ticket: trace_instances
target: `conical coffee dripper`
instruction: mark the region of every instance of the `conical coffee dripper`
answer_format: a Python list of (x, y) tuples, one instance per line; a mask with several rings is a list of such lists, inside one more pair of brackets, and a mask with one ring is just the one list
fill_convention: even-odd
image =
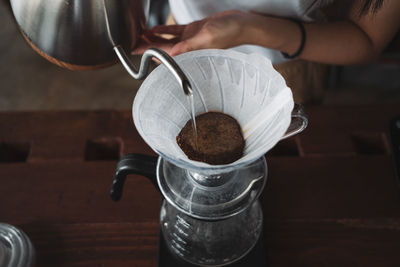
[(142, 137), (151, 148), (164, 158), (183, 168), (208, 173), (216, 173), (230, 171), (250, 163), (261, 157), (281, 139), (302, 131), (307, 125), (307, 118), (299, 113), (294, 116), (301, 119), (299, 125), (285, 136), (291, 121), (291, 116), (294, 106), (291, 90), (287, 87), (283, 78), (273, 67), (269, 60), (256, 54), (249, 55), (227, 50), (208, 49), (191, 52), (178, 56), (174, 59), (184, 71), (191, 83), (194, 96), (194, 106), (196, 114), (212, 111), (220, 111), (233, 117), (240, 123), (246, 142), (244, 156), (240, 159), (230, 164), (224, 165), (212, 165), (201, 162), (190, 160), (177, 145), (176, 137), (187, 121), (191, 119), (191, 104), (171, 73), (162, 64), (158, 67), (146, 78), (136, 96), (133, 105), (133, 114), (135, 126)]

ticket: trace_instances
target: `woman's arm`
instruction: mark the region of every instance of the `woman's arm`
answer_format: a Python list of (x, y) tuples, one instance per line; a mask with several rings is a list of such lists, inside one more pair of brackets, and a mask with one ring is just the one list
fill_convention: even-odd
[[(157, 26), (153, 29), (153, 33), (159, 34), (164, 33), (172, 34), (178, 37), (170, 47), (168, 52), (173, 56), (188, 51), (207, 48), (228, 48), (244, 44), (254, 44), (292, 54), (296, 52), (301, 42), (301, 32), (299, 26), (293, 21), (283, 18), (262, 15), (257, 13), (236, 11), (225, 11), (187, 25)], [(356, 1), (347, 20), (327, 23), (304, 23), (306, 34), (306, 41), (304, 49), (298, 58), (329, 64), (356, 64), (366, 62), (375, 58), (391, 40), (398, 29), (400, 24), (400, 0), (385, 0), (383, 6), (374, 14), (370, 13), (360, 16), (358, 11), (360, 3)]]
[(359, 15), (360, 6), (362, 1), (356, 1), (349, 15), (348, 20), (323, 24), (305, 24), (307, 35), (307, 43), (303, 52), (299, 58), (331, 64), (356, 64), (368, 62), (376, 58), (383, 50), (392, 39), (398, 30), (400, 25), (400, 1), (396, 0), (386, 0), (381, 8), (375, 13), (368, 13), (362, 16)]

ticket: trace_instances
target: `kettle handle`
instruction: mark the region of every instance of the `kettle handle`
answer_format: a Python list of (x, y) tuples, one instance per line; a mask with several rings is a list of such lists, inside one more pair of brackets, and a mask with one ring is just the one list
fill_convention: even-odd
[(148, 178), (152, 182), (154, 186), (158, 189), (157, 181), (156, 176), (157, 157), (141, 154), (128, 154), (123, 156), (118, 162), (116, 169), (111, 187), (110, 194), (111, 199), (115, 201), (119, 201), (122, 196), (123, 188), (127, 175), (134, 174), (142, 175)]
[(303, 106), (299, 104), (295, 103), (294, 107), (291, 114), (291, 122), (288, 129), (284, 135), (280, 140), (282, 140), (297, 134), (301, 132), (307, 127), (308, 123), (308, 119)]

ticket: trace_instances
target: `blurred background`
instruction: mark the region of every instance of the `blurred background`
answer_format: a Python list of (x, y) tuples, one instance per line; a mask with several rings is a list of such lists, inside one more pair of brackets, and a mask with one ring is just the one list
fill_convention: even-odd
[[(141, 83), (130, 77), (120, 63), (104, 69), (91, 71), (72, 71), (61, 68), (47, 61), (37, 54), (25, 41), (19, 31), (10, 10), (8, 0), (0, 0), (0, 111), (27, 110), (71, 110), (120, 109), (130, 109), (137, 90)], [(400, 40), (399, 36), (376, 62), (367, 65), (346, 67), (331, 66), (326, 82), (325, 95), (321, 105), (354, 105), (396, 103), (400, 103)], [(162, 23), (168, 14), (168, 6), (161, 1), (153, 1), (149, 21), (149, 27)], [(139, 63), (140, 58), (133, 56), (134, 62)]]

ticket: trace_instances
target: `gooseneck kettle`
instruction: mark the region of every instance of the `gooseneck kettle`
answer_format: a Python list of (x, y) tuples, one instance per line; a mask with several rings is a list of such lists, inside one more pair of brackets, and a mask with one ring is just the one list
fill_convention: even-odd
[(187, 95), (191, 93), (190, 83), (184, 73), (170, 56), (160, 49), (154, 48), (148, 49), (143, 55), (139, 70), (132, 64), (126, 52), (131, 50), (138, 42), (145, 26), (146, 18), (149, 12), (149, 0), (97, 0), (93, 1), (87, 0), (10, 0), (13, 13), (18, 24), (21, 32), (25, 39), (36, 52), (51, 62), (67, 69), (76, 70), (94, 69), (108, 66), (120, 60), (123, 65), (130, 75), (136, 79), (142, 79), (146, 76), (151, 58), (155, 57), (171, 71)]

